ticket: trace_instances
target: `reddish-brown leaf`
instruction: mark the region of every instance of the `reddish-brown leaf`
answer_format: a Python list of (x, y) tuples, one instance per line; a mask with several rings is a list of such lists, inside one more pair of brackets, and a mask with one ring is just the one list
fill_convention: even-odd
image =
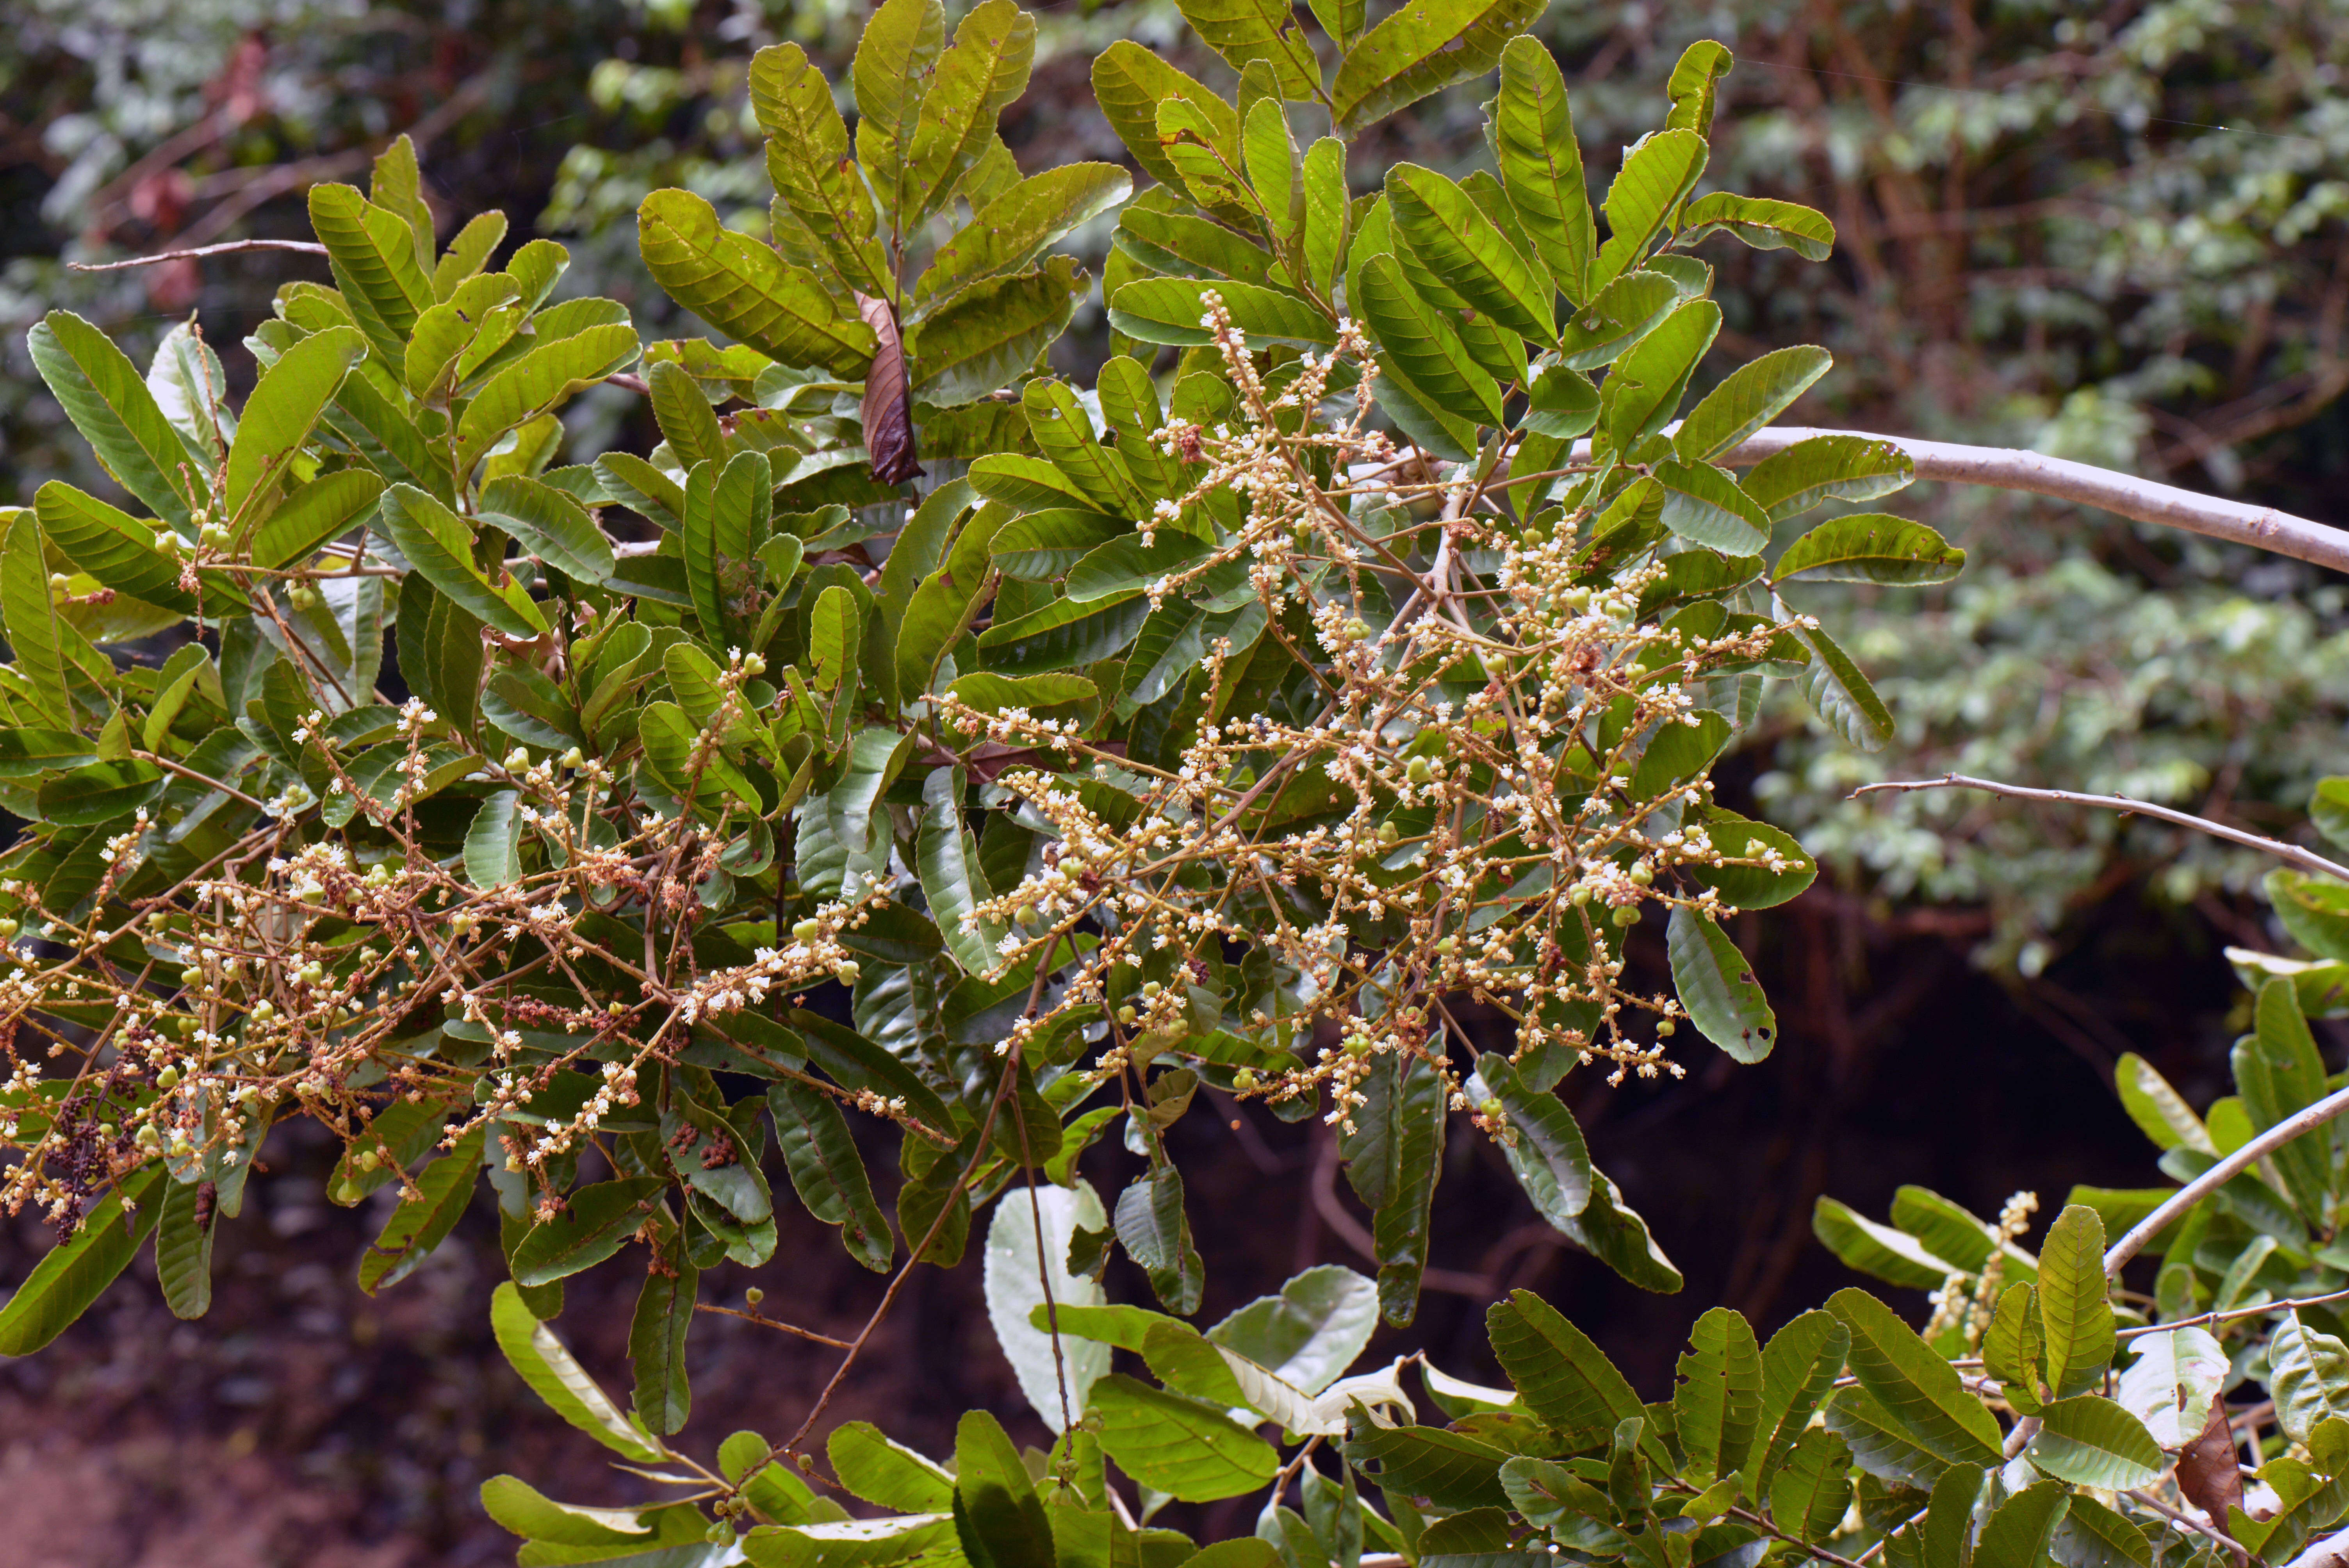
[(866, 377), (862, 402), (862, 417), (871, 470), (875, 481), (892, 485), (923, 474), (916, 449), (907, 366), (895, 312), (886, 300), (859, 294), (856, 297), (860, 317), (874, 330), (879, 344)]

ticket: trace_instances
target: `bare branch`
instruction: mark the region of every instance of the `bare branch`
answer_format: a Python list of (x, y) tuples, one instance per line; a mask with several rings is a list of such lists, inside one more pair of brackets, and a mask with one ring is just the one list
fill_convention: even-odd
[(2349, 869), (2303, 848), (2165, 807), (2124, 797), (2031, 788), (1953, 774), (1932, 779), (1878, 782), (1861, 786), (1853, 791), (1854, 797), (1877, 792), (1904, 792), (1943, 788), (1965, 788), (2012, 798), (2114, 810), (2123, 813), (2145, 815), (2261, 851), (2309, 873), (2349, 881)]
[[(2349, 573), (2349, 532), (2273, 509), (2213, 497), (2087, 464), (2020, 449), (1969, 446), (1858, 431), (1789, 427), (1763, 429), (1715, 461), (1733, 467), (1749, 467), (1803, 440), (1822, 436), (1853, 436), (1897, 449), (1911, 457), (1918, 480), (1969, 484), (2030, 493), (2094, 506), (2125, 517), (2257, 548)], [(1588, 460), (1588, 440), (1577, 442), (1571, 455), (1574, 461)]]
[(2349, 1110), (2349, 1088), (2323, 1098), (2256, 1136), (2160, 1204), (2106, 1253), (2104, 1264), (2106, 1275), (2116, 1275), (2154, 1236), (2199, 1201), (2258, 1161), (2264, 1155)]
[(75, 262), (67, 263), (69, 270), (88, 273), (111, 272), (190, 259), (202, 259), (226, 253), (256, 251), (279, 251), (322, 255), (328, 253), (326, 246), (317, 242), (272, 239), (247, 239), (193, 248), (163, 252), (109, 263), (93, 263)]

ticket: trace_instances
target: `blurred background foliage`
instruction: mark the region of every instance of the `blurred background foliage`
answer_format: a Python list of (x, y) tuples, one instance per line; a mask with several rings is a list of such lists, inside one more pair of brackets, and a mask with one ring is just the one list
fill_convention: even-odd
[[(2340, 768), (2349, 666), (2343, 593), (2319, 572), (2018, 497), (1962, 498), (1925, 486), (1916, 510), (1972, 554), (1962, 580), (1930, 593), (1855, 589), (1853, 645), (1904, 724), (1893, 748), (1862, 758), (1787, 709), (1722, 777), (1820, 852), (1832, 874), (1757, 940), (1789, 1044), (1766, 1071), (1651, 1089), (1580, 1088), (1577, 1116), (1692, 1278), (1668, 1310), (1581, 1272), (1475, 1181), (1447, 1181), (1454, 1283), (1408, 1337), (1480, 1352), (1476, 1292), (1537, 1284), (1648, 1381), (1665, 1376), (1694, 1302), (1735, 1305), (1764, 1326), (1845, 1276), (1810, 1239), (1811, 1201), (1823, 1190), (1875, 1211), (1898, 1180), (1922, 1181), (1987, 1212), (2013, 1187), (2147, 1179), (2125, 1119), (2054, 1112), (2135, 1047), (2199, 1102), (2223, 1083), (2232, 993), (2220, 946), (2277, 947), (2250, 857), (2150, 824), (1940, 792), (1848, 802), (1855, 783), (1951, 771), (2155, 799), (2273, 833), (2298, 832), (2311, 780)], [(2348, 469), (2349, 4), (2340, 0), (1686, 0), (1555, 5), (1537, 26), (1564, 64), (1585, 143), (1613, 146), (1661, 121), (1662, 77), (1696, 36), (1731, 43), (1713, 181), (1821, 207), (1840, 232), (1829, 265), (1723, 251), (1723, 341), (1738, 359), (1789, 342), (1827, 345), (1838, 368), (1794, 411), (1795, 422), (2037, 449), (2335, 521)], [(681, 331), (636, 262), (632, 212), (648, 189), (681, 184), (756, 232), (769, 195), (743, 86), (751, 51), (789, 38), (842, 79), (863, 6), (810, 0), (11, 0), (0, 41), (0, 488), (15, 496), (86, 462), (26, 360), (24, 328), (58, 304), (94, 319), (134, 353), (192, 312), (216, 345), (235, 346), (285, 280), (324, 274), (316, 259), (263, 250), (110, 273), (67, 266), (246, 238), (302, 237), (307, 185), (355, 177), (392, 134), (414, 137), (443, 232), (488, 207), (574, 250), (565, 289), (629, 301), (646, 335)], [(0, 1372), (0, 1431), (47, 1435), (0, 1453), (0, 1488), (36, 1475), (61, 1500), (53, 1560), (39, 1510), (0, 1549), (0, 1564), (108, 1560), (238, 1561), (463, 1563), (495, 1556), (506, 1539), (471, 1509), (471, 1455), (526, 1441), (483, 1368), (486, 1282), (419, 1282), (393, 1328), (260, 1243), (244, 1264), (247, 1336), (194, 1352), (129, 1305), (78, 1331), (79, 1349)], [(1123, 153), (1092, 101), (1086, 66), (1110, 39), (1133, 36), (1220, 87), (1225, 67), (1187, 35), (1170, 0), (1041, 5), (1034, 83), (1003, 124), (1023, 170)], [(972, 1282), (939, 1277), (904, 1327), (903, 1384), (871, 1397), (916, 1418), (1017, 1397), (970, 1328)], [(1425, 102), (1352, 149), (1358, 191), (1402, 159), (1460, 172), (1483, 163), (1476, 84)], [(1323, 1256), (1353, 1262), (1334, 1198), (1210, 1264), (1235, 1301)], [(1265, 1125), (1226, 1139), (1231, 1202), (1270, 1171), (1319, 1161), (1314, 1130)], [(319, 1209), (302, 1149), (288, 1149), (270, 1186), (276, 1239), (367, 1219)], [(709, 1336), (743, 1370), (742, 1398), (785, 1398), (806, 1370), (770, 1346)], [(577, 438), (656, 439), (635, 397), (607, 387), (577, 406)], [(1674, 1215), (1715, 1205), (1739, 1217), (1733, 1253), (1693, 1260)], [(1097, 299), (1057, 352), (1081, 379), (1107, 347)], [(0, 1238), (0, 1281), (18, 1279), (40, 1246), (30, 1231)], [(408, 1414), (388, 1432), (357, 1420), (396, 1388)], [(856, 1305), (829, 1256), (802, 1284)], [(1098, 267), (1108, 220), (1071, 245)]]

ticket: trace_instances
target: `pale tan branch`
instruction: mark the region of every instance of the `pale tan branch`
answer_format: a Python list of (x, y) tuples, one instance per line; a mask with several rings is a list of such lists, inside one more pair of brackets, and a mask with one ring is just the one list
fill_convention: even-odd
[(1951, 773), (1931, 779), (1886, 781), (1860, 786), (1852, 792), (1854, 797), (1878, 792), (1897, 793), (1944, 788), (1971, 789), (2005, 797), (2065, 805), (2100, 808), (2150, 817), (2269, 854), (2303, 872), (2349, 882), (2349, 868), (2305, 849), (2176, 810), (2125, 797), (2032, 788)]
[(191, 259), (202, 259), (227, 253), (257, 251), (279, 251), (322, 255), (328, 253), (326, 246), (317, 242), (272, 239), (247, 239), (187, 249), (171, 250), (107, 263), (67, 263), (68, 270), (89, 273), (111, 272)]

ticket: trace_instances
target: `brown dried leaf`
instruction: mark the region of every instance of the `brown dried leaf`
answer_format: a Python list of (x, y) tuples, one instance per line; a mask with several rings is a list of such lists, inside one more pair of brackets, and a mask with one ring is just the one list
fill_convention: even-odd
[(2181, 1452), (2175, 1472), (2182, 1493), (2191, 1504), (2205, 1512), (2220, 1530), (2226, 1528), (2230, 1506), (2240, 1506), (2244, 1496), (2235, 1442), (2223, 1399), (2214, 1399), (2209, 1418), (2200, 1435)]
[(872, 474), (880, 484), (895, 484), (923, 474), (916, 449), (907, 366), (895, 312), (886, 300), (860, 294), (856, 297), (860, 317), (874, 330), (879, 344), (865, 379), (862, 403), (863, 422)]

